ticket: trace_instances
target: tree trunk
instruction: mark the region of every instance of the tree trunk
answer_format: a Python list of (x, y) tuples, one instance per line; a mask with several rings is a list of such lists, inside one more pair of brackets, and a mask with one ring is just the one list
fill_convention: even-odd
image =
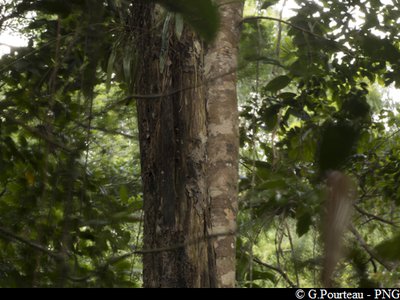
[[(175, 34), (172, 20), (169, 25), (160, 15), (160, 10), (147, 0), (133, 1), (131, 27), (135, 35), (135, 46), (138, 50), (139, 61), (137, 78), (134, 93), (155, 97), (137, 101), (144, 204), (144, 248), (150, 250), (143, 257), (144, 287), (233, 287), (235, 282), (235, 228), (237, 205), (238, 119), (236, 96), (236, 65), (239, 30), (238, 26), (241, 16), (242, 4), (221, 5), (222, 27), (217, 39), (205, 56), (203, 44), (191, 30), (185, 28), (179, 40)], [(210, 234), (219, 236), (212, 240)], [(164, 30), (165, 26), (170, 26), (169, 30)]]
[[(208, 236), (210, 221), (206, 181), (206, 146), (207, 136), (205, 102), (205, 96), (202, 71), (203, 65), (203, 45), (192, 31), (185, 29), (179, 40), (175, 37), (173, 27), (168, 31), (168, 36), (161, 37), (162, 28), (158, 25), (159, 10), (147, 1), (134, 1), (132, 27), (137, 33), (135, 41), (141, 63), (135, 92), (143, 95), (160, 94), (170, 94), (166, 96), (137, 101), (144, 204), (144, 248), (155, 250), (143, 256), (144, 287), (215, 287), (215, 259)], [(160, 69), (160, 60), (164, 60), (164, 70)], [(162, 40), (167, 41), (170, 47), (166, 47)]]
[(239, 26), (242, 19), (243, 7), (243, 1), (233, 2), (222, 0), (216, 0), (220, 8), (221, 20), (220, 31), (214, 42), (207, 50), (205, 61), (205, 75), (207, 83), (207, 111), (208, 141), (207, 146), (208, 162), (207, 166), (208, 184), (212, 216), (212, 235), (221, 235), (214, 239), (214, 246), (216, 257), (217, 278), (219, 287), (235, 287), (235, 274), (236, 240), (235, 236), (236, 226), (238, 183), (239, 129), (238, 109), (236, 89), (236, 76), (240, 30)]

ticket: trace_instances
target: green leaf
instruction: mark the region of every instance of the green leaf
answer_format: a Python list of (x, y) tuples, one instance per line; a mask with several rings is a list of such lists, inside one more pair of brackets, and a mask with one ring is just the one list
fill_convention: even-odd
[(127, 187), (124, 185), (123, 184), (120, 188), (119, 192), (121, 201), (126, 202), (127, 202), (129, 198), (128, 193)]
[(180, 40), (183, 31), (184, 23), (183, 16), (181, 14), (177, 13), (175, 16), (175, 33), (177, 37), (178, 40)]
[(163, 6), (171, 12), (180, 13), (188, 24), (202, 37), (209, 42), (214, 38), (218, 30), (219, 24), (219, 17), (218, 10), (211, 0), (152, 0)]
[(276, 104), (272, 105), (266, 109), (265, 110), (262, 116), (263, 116), (264, 121), (269, 131), (270, 130), (274, 130), (278, 122), (278, 114), (281, 108), (281, 104)]
[(318, 163), (321, 171), (334, 170), (340, 170), (343, 166), (354, 150), (359, 134), (359, 130), (350, 122), (342, 121), (334, 123), (328, 120), (323, 126), (323, 131), (317, 155)]
[(268, 0), (264, 1), (261, 7), (261, 9), (265, 9), (269, 8), (269, 7), (274, 5), (280, 1), (278, 0)]
[(283, 179), (274, 179), (272, 180), (264, 181), (255, 188), (258, 190), (263, 190), (278, 189), (282, 189), (287, 187), (287, 184), (285, 180)]
[(168, 35), (170, 21), (171, 17), (171, 14), (168, 14), (165, 19), (162, 34), (162, 40), (160, 56), (159, 60), (160, 74), (164, 73), (165, 63), (168, 56), (169, 44), (169, 33)]
[(289, 92), (286, 92), (282, 93), (276, 96), (279, 98), (285, 100), (290, 100), (294, 99), (297, 95), (294, 93)]
[(106, 91), (109, 92), (111, 85), (111, 83), (113, 68), (116, 57), (116, 52), (114, 48), (113, 51), (112, 51), (108, 61), (107, 70), (106, 88)]
[[(253, 274), (252, 279), (255, 280), (268, 280), (272, 282), (275, 282), (275, 277), (273, 273), (265, 271), (261, 271), (253, 270)], [(246, 274), (248, 275), (246, 276), (249, 281), (250, 278), (250, 274)]]
[(128, 83), (132, 82), (131, 81), (132, 60), (132, 56), (129, 45), (126, 45), (123, 58), (123, 69), (125, 80)]
[(382, 257), (388, 260), (396, 261), (400, 261), (400, 250), (399, 252), (400, 246), (400, 234), (391, 239), (384, 241), (377, 246), (375, 248), (378, 254)]
[(280, 90), (284, 88), (291, 82), (291, 78), (285, 75), (281, 75), (283, 76), (279, 76), (270, 81), (265, 88), (266, 91), (271, 91), (269, 92), (275, 93)]
[(305, 213), (301, 215), (300, 216), (297, 221), (296, 228), (297, 235), (300, 237), (307, 233), (309, 230), (312, 223), (311, 215), (309, 213)]

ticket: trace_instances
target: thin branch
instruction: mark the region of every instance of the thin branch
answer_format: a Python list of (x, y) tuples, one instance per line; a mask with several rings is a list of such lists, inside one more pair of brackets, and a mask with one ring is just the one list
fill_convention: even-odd
[(90, 274), (86, 276), (78, 278), (76, 277), (68, 276), (69, 280), (77, 282), (86, 281), (92, 277), (97, 276), (110, 266), (130, 257), (136, 255), (152, 254), (164, 252), (174, 251), (184, 247), (188, 246), (210, 239), (219, 237), (232, 235), (236, 235), (236, 232), (228, 232), (222, 233), (212, 234), (205, 237), (202, 237), (190, 240), (184, 243), (158, 248), (153, 249), (149, 249), (135, 250), (122, 255), (109, 258), (105, 263), (96, 270), (95, 270)]
[(15, 103), (13, 101), (6, 99), (2, 100), (0, 102), (0, 111), (1, 111), (9, 107), (14, 106), (15, 106)]
[(394, 222), (387, 220), (383, 218), (367, 212), (362, 209), (356, 205), (354, 205), (355, 209), (361, 214), (366, 216), (370, 218), (381, 222), (387, 224), (391, 225), (395, 227), (399, 227), (399, 225)]
[(204, 81), (202, 83), (194, 85), (176, 89), (160, 93), (154, 94), (142, 95), (144, 94), (133, 94), (125, 97), (112, 103), (99, 112), (93, 113), (93, 117), (104, 114), (114, 109), (119, 106), (128, 104), (131, 101), (135, 99), (138, 100), (158, 100), (163, 98), (168, 97), (190, 90), (196, 89), (204, 86), (209, 83), (234, 73), (237, 71), (237, 67), (232, 70), (230, 70), (224, 73)]
[(0, 236), (7, 240), (11, 241), (15, 241), (29, 246), (32, 248), (42, 252), (56, 259), (62, 259), (63, 257), (60, 253), (49, 250), (45, 247), (35, 242), (15, 234), (12, 232), (2, 227), (0, 227)]
[(349, 228), (358, 241), (359, 243), (370, 256), (370, 257), (374, 259), (378, 262), (388, 270), (392, 270), (393, 268), (389, 263), (384, 260), (372, 249), (369, 246), (364, 240), (360, 234), (354, 227), (352, 224)]
[[(134, 136), (117, 130), (109, 129), (97, 126), (91, 125), (90, 128), (90, 130), (97, 130), (107, 134), (116, 135), (120, 135), (127, 138), (133, 139), (136, 137)], [(88, 129), (89, 129), (89, 126), (79, 122), (76, 122), (77, 125), (83, 128)]]
[(355, 56), (349, 51), (349, 49), (341, 45), (334, 40), (317, 34), (309, 30), (296, 25), (287, 21), (277, 18), (265, 16), (253, 16), (251, 17), (247, 17), (242, 20), (240, 24), (245, 23), (243, 22), (248, 22), (256, 20), (269, 20), (279, 22), (287, 25), (297, 30), (315, 37), (316, 38), (331, 42), (338, 50), (342, 51), (351, 56)]
[(294, 246), (290, 229), (288, 224), (285, 220), (286, 231), (287, 229), (288, 236), (291, 252), (292, 260), (294, 268), (296, 280), (296, 285), (300, 287), (299, 274), (296, 260)]
[(4, 188), (0, 193), (0, 197), (1, 197), (5, 194), (7, 190), (5, 186)]
[(232, 4), (243, 2), (245, 2), (245, 0), (234, 0), (230, 1), (226, 1), (228, 2), (221, 3), (217, 5), (216, 6), (216, 7), (220, 7)]
[(13, 45), (1, 42), (0, 41), (0, 46), (4, 46), (9, 48), (13, 48), (16, 46)]
[(296, 286), (290, 279), (288, 276), (281, 268), (274, 266), (271, 265), (261, 261), (260, 259), (256, 258), (254, 258), (253, 261), (258, 264), (265, 267), (275, 271), (280, 274), (285, 281), (289, 284), (291, 288), (295, 288)]
[(300, 31), (311, 35), (318, 38), (323, 39), (328, 39), (314, 33), (313, 32), (296, 25), (284, 20), (278, 18), (266, 16), (252, 16), (250, 17), (243, 18), (240, 24), (247, 22), (250, 22), (256, 20), (269, 20), (274, 21), (285, 24), (296, 29)]
[(372, 148), (369, 152), (371, 153), (375, 153), (377, 149), (378, 149), (382, 146), (387, 144), (386, 143), (390, 140), (396, 135), (400, 133), (400, 129), (398, 129), (396, 130), (386, 137), (379, 143)]
[[(204, 241), (210, 239), (225, 236), (236, 235), (236, 232), (225, 232), (221, 233), (211, 234), (210, 235), (190, 240), (184, 243), (163, 247), (153, 249), (149, 249), (135, 250), (120, 256), (112, 257), (107, 260), (98, 270), (92, 272), (92, 274), (86, 276), (81, 278), (71, 277), (73, 276), (67, 276), (68, 279), (74, 281), (84, 281), (90, 278), (99, 274), (103, 270), (109, 266), (114, 264), (133, 255), (151, 254), (172, 251)], [(57, 260), (65, 260), (65, 253), (61, 253), (49, 250), (44, 246), (20, 236), (0, 226), (0, 237), (13, 242), (18, 242), (29, 246), (32, 248), (42, 252)], [(69, 255), (71, 253), (66, 253)]]
[(150, 254), (164, 252), (174, 251), (178, 249), (198, 243), (203, 241), (207, 239), (210, 239), (220, 237), (224, 237), (229, 236), (236, 235), (236, 232), (224, 232), (222, 233), (210, 234), (210, 235), (190, 240), (186, 241), (186, 242), (174, 245), (159, 248), (151, 249), (144, 249), (136, 251), (132, 251), (130, 255), (137, 254), (143, 255), (144, 254)]
[[(55, 39), (41, 46), (36, 49), (34, 49), (26, 54), (22, 56), (17, 58), (11, 62), (7, 64), (0, 69), (0, 73), (2, 73), (18, 62), (31, 56), (37, 53), (44, 48), (58, 41)], [(64, 39), (68, 37), (74, 33), (70, 33), (60, 38)], [(27, 48), (25, 47), (19, 47), (22, 48)]]
[(35, 136), (36, 136), (59, 148), (65, 151), (66, 152), (74, 152), (69, 148), (61, 142), (57, 140), (52, 136), (45, 134), (39, 130), (35, 128), (33, 128), (29, 126), (23, 122), (3, 112), (0, 112), (1, 117), (2, 116), (9, 121), (16, 124), (20, 126), (28, 132)]
[[(277, 22), (279, 23), (278, 30), (277, 42), (276, 49), (276, 55), (278, 59), (280, 55), (281, 46), (282, 34), (283, 27), (282, 29), (282, 22)], [(279, 16), (279, 19), (282, 20), (283, 14), (283, 12), (285, 8), (287, 1), (288, 0), (284, 0), (284, 1), (281, 8)]]

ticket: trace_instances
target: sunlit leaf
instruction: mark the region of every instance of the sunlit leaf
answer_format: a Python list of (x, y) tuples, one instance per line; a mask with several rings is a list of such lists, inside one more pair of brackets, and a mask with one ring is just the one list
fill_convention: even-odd
[(121, 201), (126, 202), (127, 202), (129, 198), (128, 194), (128, 190), (126, 186), (125, 185), (121, 185), (119, 192), (120, 197)]
[(111, 85), (112, 76), (114, 63), (115, 63), (116, 56), (116, 52), (114, 48), (113, 51), (112, 51), (108, 61), (107, 70), (106, 88), (106, 91), (109, 92)]

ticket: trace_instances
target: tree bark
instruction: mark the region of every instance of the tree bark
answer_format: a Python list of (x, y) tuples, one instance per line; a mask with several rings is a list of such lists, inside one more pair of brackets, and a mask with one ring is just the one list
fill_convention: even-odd
[(240, 24), (243, 12), (243, 1), (232, 2), (224, 0), (216, 0), (217, 4), (220, 8), (221, 19), (220, 30), (213, 44), (208, 47), (205, 59), (205, 75), (207, 83), (207, 117), (208, 135), (207, 150), (208, 160), (207, 167), (208, 185), (212, 216), (212, 235), (221, 235), (214, 239), (214, 246), (216, 257), (218, 287), (234, 287), (235, 283), (236, 237), (235, 238), (237, 209), (239, 142), (239, 126), (236, 84), (236, 77), (240, 31)]
[(165, 19), (161, 18), (157, 7), (145, 0), (135, 0), (133, 4), (130, 25), (135, 37), (135, 45), (139, 62), (134, 93), (147, 95), (158, 94), (168, 94), (167, 96), (137, 101), (144, 204), (144, 248), (153, 250), (143, 256), (144, 287), (233, 287), (235, 283), (235, 239), (237, 203), (238, 141), (238, 116), (236, 96), (236, 63), (242, 3), (221, 5), (221, 29), (216, 40), (205, 53), (203, 43), (191, 30), (185, 28), (180, 38), (176, 39), (172, 21), (169, 30), (165, 30)]
[[(202, 74), (203, 62), (203, 45), (192, 31), (185, 28), (179, 41), (174, 35), (173, 26), (167, 36), (162, 37), (158, 9), (147, 1), (134, 1), (131, 29), (137, 32), (135, 41), (140, 62), (135, 92), (148, 95), (181, 90), (171, 95), (155, 99), (138, 100), (137, 104), (144, 203), (144, 248), (156, 251), (143, 256), (144, 287), (215, 287), (215, 260), (208, 234), (210, 230), (210, 209), (207, 196), (206, 167), (206, 147), (207, 135), (204, 79)], [(160, 69), (160, 59), (164, 60), (164, 70)], [(165, 39), (170, 44), (165, 51)]]

